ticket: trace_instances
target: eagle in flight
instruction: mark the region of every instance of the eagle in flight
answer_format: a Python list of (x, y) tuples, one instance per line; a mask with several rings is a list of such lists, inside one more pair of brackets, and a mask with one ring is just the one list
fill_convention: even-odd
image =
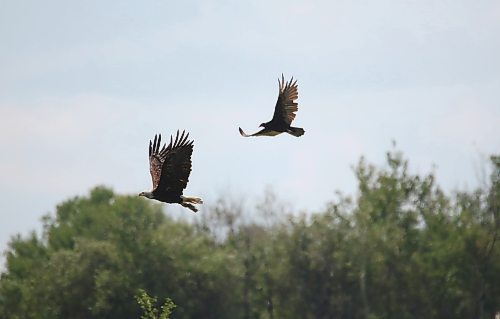
[(278, 77), (279, 89), (278, 101), (277, 100), (273, 117), (270, 122), (263, 123), (258, 127), (263, 127), (262, 130), (253, 134), (246, 134), (240, 127), (239, 130), (240, 134), (245, 137), (256, 136), (274, 136), (285, 132), (298, 137), (303, 135), (305, 131), (301, 128), (291, 126), (292, 121), (294, 120), (298, 109), (298, 103), (294, 101), (298, 98), (298, 91), (297, 80), (293, 81), (293, 76), (289, 82), (285, 82), (283, 74), (281, 80)]
[(169, 146), (165, 144), (160, 150), (161, 139), (161, 135), (155, 135), (154, 140), (149, 142), (149, 155), (150, 173), (152, 178), (153, 190), (149, 192), (145, 191), (138, 195), (168, 203), (177, 203), (195, 212), (199, 211), (193, 204), (202, 204), (203, 202), (201, 198), (189, 196), (183, 196), (183, 190), (186, 188), (191, 170), (191, 157), (193, 150), (193, 141), (188, 141), (189, 132), (186, 135), (184, 130), (179, 138), (179, 130), (174, 141), (171, 135)]

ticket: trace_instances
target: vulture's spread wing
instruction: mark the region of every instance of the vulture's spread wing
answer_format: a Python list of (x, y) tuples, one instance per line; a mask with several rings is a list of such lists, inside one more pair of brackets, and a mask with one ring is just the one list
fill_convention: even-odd
[(260, 136), (274, 136), (280, 134), (281, 132), (270, 130), (265, 128), (260, 131), (253, 134), (246, 134), (240, 127), (239, 129), (240, 135), (244, 136), (242, 137)]
[(168, 146), (163, 148), (160, 154), (163, 160), (163, 164), (161, 170), (161, 175), (157, 186), (156, 191), (174, 196), (180, 196), (187, 185), (192, 166), (191, 157), (193, 150), (193, 141), (188, 141), (189, 134), (186, 134), (184, 130), (179, 138), (179, 131), (178, 131), (174, 142), (172, 136)]
[(293, 76), (289, 82), (285, 82), (283, 74), (282, 73), (282, 77), (281, 82), (278, 78), (279, 88), (279, 94), (277, 102), (275, 107), (275, 111), (272, 120), (272, 122), (285, 124), (286, 126), (290, 126), (296, 115), (295, 113), (298, 109), (298, 103), (293, 101), (298, 98), (298, 91), (297, 80), (293, 81)]

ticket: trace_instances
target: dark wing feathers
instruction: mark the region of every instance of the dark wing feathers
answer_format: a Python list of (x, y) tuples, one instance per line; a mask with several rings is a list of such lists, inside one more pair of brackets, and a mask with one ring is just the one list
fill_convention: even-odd
[(150, 141), (150, 170), (153, 181), (153, 191), (165, 195), (178, 196), (182, 195), (183, 190), (187, 185), (192, 166), (191, 157), (193, 150), (193, 141), (188, 141), (189, 134), (184, 131), (180, 135), (178, 130), (175, 139), (171, 136), (168, 146), (165, 143), (160, 151), (161, 135), (154, 139), (152, 146)]
[(294, 101), (298, 98), (298, 91), (297, 80), (293, 81), (293, 76), (289, 82), (285, 82), (283, 74), (282, 75), (281, 82), (278, 78), (279, 88), (279, 94), (277, 102), (275, 107), (275, 111), (272, 120), (272, 122), (283, 124), (289, 127), (297, 114), (294, 113), (298, 111), (298, 103)]
[(160, 154), (159, 148), (161, 143), (161, 135), (155, 135), (154, 142), (150, 141), (149, 146), (149, 152), (150, 172), (152, 179), (153, 186), (153, 190), (156, 188), (160, 180), (162, 166), (164, 159)]

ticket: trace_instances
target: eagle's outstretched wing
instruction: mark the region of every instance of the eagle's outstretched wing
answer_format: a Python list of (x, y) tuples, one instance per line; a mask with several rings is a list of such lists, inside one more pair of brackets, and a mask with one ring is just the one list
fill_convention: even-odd
[(160, 135), (155, 135), (154, 142), (150, 140), (149, 147), (149, 153), (150, 173), (152, 178), (153, 190), (157, 187), (160, 180), (162, 167), (165, 157), (165, 152), (166, 146), (164, 145), (160, 152), (161, 137), (161, 133)]
[(239, 127), (239, 132), (243, 137), (262, 136), (274, 136), (279, 134), (282, 132), (279, 132), (271, 130), (265, 128), (260, 131), (253, 134), (247, 134), (240, 128)]
[(298, 91), (297, 80), (293, 81), (293, 76), (289, 82), (285, 82), (283, 74), (282, 75), (281, 82), (278, 78), (279, 88), (279, 94), (278, 99), (276, 103), (275, 110), (273, 117), (271, 121), (278, 124), (285, 124), (286, 126), (290, 126), (296, 115), (295, 112), (298, 111), (298, 103), (294, 101), (298, 98)]
[(188, 141), (189, 134), (183, 131), (179, 138), (179, 130), (174, 141), (172, 135), (168, 146), (164, 145), (160, 151), (160, 146), (161, 136), (157, 142), (156, 136), (150, 152), (150, 169), (153, 181), (153, 191), (166, 196), (180, 196), (187, 185), (192, 166), (191, 157), (193, 150), (193, 141)]
[(179, 131), (177, 131), (175, 141), (171, 139), (170, 143), (166, 148), (165, 160), (164, 160), (161, 173), (161, 177), (156, 191), (177, 197), (182, 195), (183, 191), (187, 185), (192, 165), (191, 160), (191, 156), (193, 152), (193, 141), (188, 141), (189, 134), (186, 134), (184, 130), (179, 138)]

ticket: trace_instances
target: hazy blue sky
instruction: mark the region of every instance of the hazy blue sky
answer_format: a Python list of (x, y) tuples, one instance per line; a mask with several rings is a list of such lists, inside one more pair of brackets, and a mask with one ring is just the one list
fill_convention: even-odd
[[(475, 187), (486, 155), (500, 150), (500, 1), (447, 0), (383, 1), (92, 1), (1, 1), (0, 5), (0, 249), (4, 249), (10, 236), (40, 227), (39, 218), (69, 196), (81, 195), (97, 184), (109, 185), (122, 194), (151, 189), (147, 158), (147, 142), (155, 133), (170, 134), (179, 128), (189, 130), (195, 141), (194, 166), (186, 194), (202, 196), (208, 205), (224, 193), (251, 199), (260, 198), (269, 186), (295, 209), (320, 210), (338, 189), (351, 194), (356, 189), (351, 167), (363, 154), (373, 163), (381, 163), (394, 138), (409, 159), (412, 172), (427, 173), (435, 166), (438, 182), (446, 189)], [(306, 134), (300, 138), (284, 135), (273, 138), (243, 139), (237, 132), (238, 125), (250, 132), (271, 118), (277, 95), (277, 78), (282, 72), (299, 80), (299, 111), (294, 124), (305, 128)]]

